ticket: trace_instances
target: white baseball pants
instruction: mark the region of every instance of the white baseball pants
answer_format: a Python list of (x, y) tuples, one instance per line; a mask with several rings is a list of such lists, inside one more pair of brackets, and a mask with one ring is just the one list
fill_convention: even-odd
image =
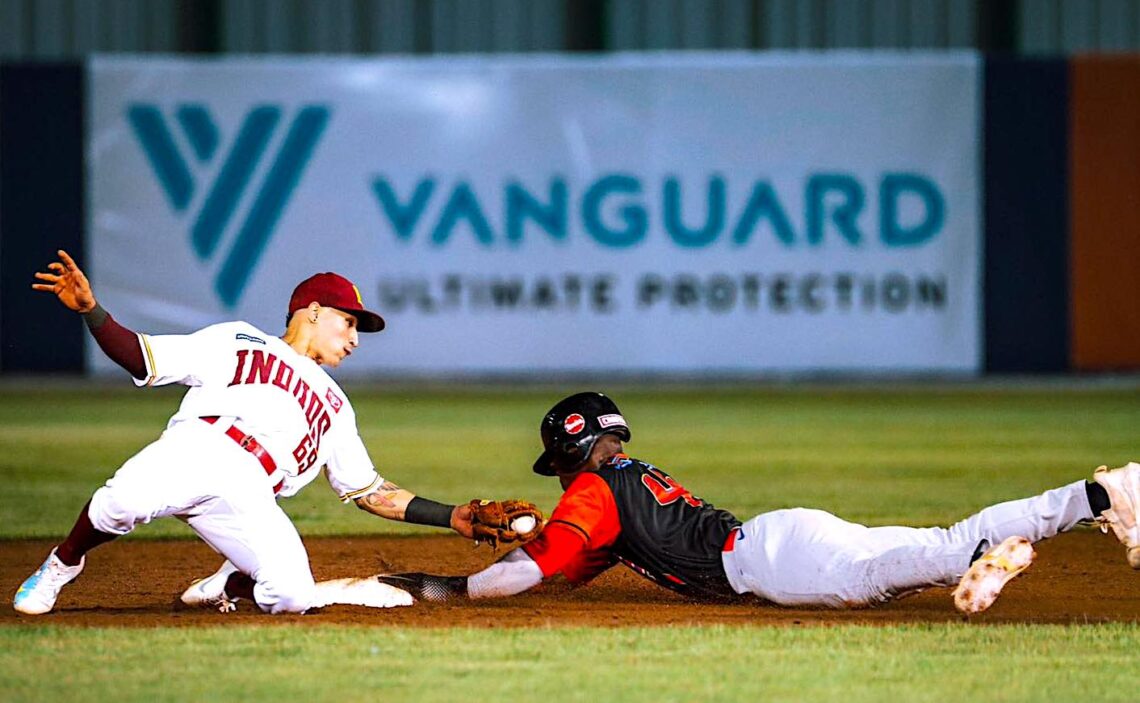
[(315, 586), (306, 550), (293, 524), (277, 503), (269, 477), (257, 460), (215, 426), (205, 423), (185, 422), (165, 431), (162, 436), (126, 462), (92, 497), (89, 516), (95, 529), (120, 536), (158, 517), (173, 516), (185, 521), (203, 540), (255, 581), (254, 594), (258, 606), (267, 613), (303, 612), (311, 606), (315, 596)]
[(1027, 499), (1009, 501), (985, 509), (949, 527), (912, 528), (899, 526), (871, 527), (845, 521), (823, 510), (787, 509), (762, 514), (744, 523), (731, 549), (721, 554), (730, 585), (739, 593), (752, 593), (777, 604), (789, 606), (859, 607), (875, 605), (931, 587), (957, 585), (982, 539), (994, 546), (1009, 536), (1022, 536), (1034, 542), (1049, 538), (1093, 517), (1083, 480)]

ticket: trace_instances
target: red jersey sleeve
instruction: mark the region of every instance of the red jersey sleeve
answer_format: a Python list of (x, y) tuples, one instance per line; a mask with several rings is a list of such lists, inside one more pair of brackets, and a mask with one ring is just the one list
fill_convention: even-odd
[(581, 584), (589, 581), (617, 563), (617, 559), (609, 549), (591, 550), (585, 549), (580, 552), (563, 567), (562, 572), (565, 578), (572, 583)]
[(563, 495), (542, 532), (537, 539), (522, 547), (539, 566), (545, 578), (561, 572), (571, 581), (586, 581), (614, 563), (605, 550), (616, 541), (621, 529), (616, 503), (608, 484), (595, 473), (586, 472), (576, 478)]

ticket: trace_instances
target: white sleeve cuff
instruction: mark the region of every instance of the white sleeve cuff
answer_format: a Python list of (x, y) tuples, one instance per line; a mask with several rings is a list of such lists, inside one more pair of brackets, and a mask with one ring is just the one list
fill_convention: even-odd
[(383, 483), (383, 478), (377, 475), (373, 481), (366, 487), (357, 490), (345, 492), (341, 497), (341, 502), (346, 504), (364, 496), (377, 491)]
[(146, 375), (146, 378), (140, 379), (132, 376), (131, 378), (134, 384), (138, 387), (149, 387), (155, 384), (158, 378), (154, 357), (150, 342), (149, 336), (142, 333), (136, 333), (143, 356)]

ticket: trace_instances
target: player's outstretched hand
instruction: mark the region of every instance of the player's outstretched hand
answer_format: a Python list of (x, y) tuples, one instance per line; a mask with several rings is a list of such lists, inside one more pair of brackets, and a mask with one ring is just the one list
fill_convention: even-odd
[(467, 502), (456, 506), (452, 511), (451, 520), (451, 526), (453, 530), (463, 537), (469, 539), (474, 539), (473, 511), (471, 507)]
[(65, 306), (78, 313), (87, 313), (94, 309), (97, 304), (88, 279), (69, 254), (63, 250), (57, 250), (60, 261), (50, 263), (47, 267), (51, 272), (35, 272), (35, 278), (46, 283), (32, 283), (32, 289), (54, 293)]

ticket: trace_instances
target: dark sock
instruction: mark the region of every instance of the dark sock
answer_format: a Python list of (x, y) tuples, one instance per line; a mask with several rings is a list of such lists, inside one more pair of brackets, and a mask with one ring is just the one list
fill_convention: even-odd
[(234, 572), (228, 577), (224, 592), (227, 597), (232, 598), (245, 598), (253, 601), (253, 594), (254, 580), (247, 575), (240, 572)]
[(65, 540), (56, 548), (56, 555), (62, 563), (68, 566), (76, 566), (90, 549), (115, 539), (118, 535), (106, 533), (96, 530), (93, 526), (88, 515), (90, 500), (81, 511), (71, 531)]
[(989, 539), (982, 539), (977, 546), (970, 560), (971, 565), (976, 561), (981, 558), (990, 547), (991, 545)]
[(1085, 485), (1088, 501), (1094, 517), (1099, 517), (1103, 511), (1107, 510), (1111, 507), (1109, 497), (1105, 488), (1101, 485), (1093, 481), (1088, 481)]

